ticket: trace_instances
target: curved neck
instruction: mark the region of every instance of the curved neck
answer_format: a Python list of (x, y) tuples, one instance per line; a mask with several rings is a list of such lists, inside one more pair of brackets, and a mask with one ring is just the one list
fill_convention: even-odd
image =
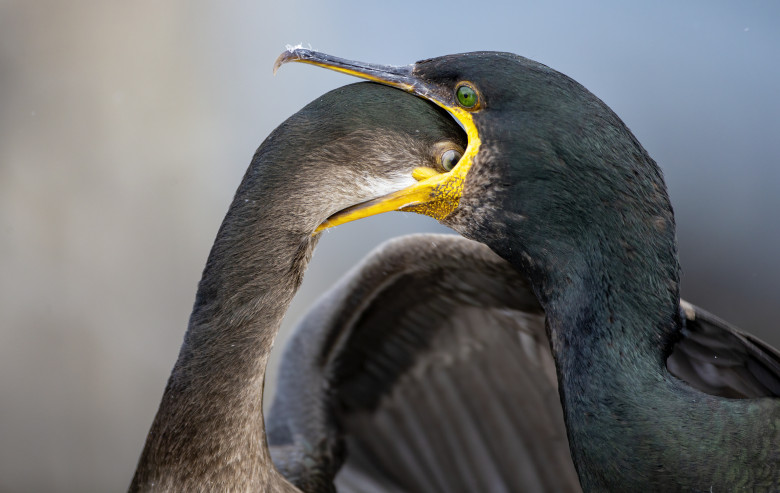
[(608, 381), (613, 383), (626, 374), (632, 382), (641, 377), (655, 378), (665, 372), (665, 363), (669, 348), (677, 339), (680, 326), (678, 278), (669, 276), (668, 268), (632, 265), (626, 258), (617, 258), (608, 264), (590, 268), (581, 275), (567, 278), (565, 282), (545, 289), (551, 294), (543, 300), (551, 346), (555, 356), (562, 391), (572, 390), (570, 397), (588, 399), (580, 392), (587, 387), (599, 388)]
[[(186, 335), (140, 459), (130, 491), (140, 491), (149, 489), (195, 491), (210, 483), (231, 491), (276, 491), (268, 486), (284, 483), (272, 464), (267, 446), (262, 411), (262, 399), (266, 364), (282, 319), (299, 285), (316, 240), (304, 232), (307, 227), (289, 224), (279, 229), (269, 229), (266, 225), (278, 223), (291, 199), (256, 185), (260, 180), (252, 177), (250, 168), (218, 233), (202, 277)], [(288, 216), (287, 221), (294, 224), (295, 219)]]
[[(630, 352), (642, 360), (663, 366), (661, 353), (668, 339), (675, 337), (679, 313), (679, 269), (673, 212), (660, 169), (613, 112), (597, 101), (591, 117), (573, 114), (552, 129), (543, 125), (513, 127), (485, 118), (482, 123), (493, 137), (483, 137), (483, 145), (488, 151), (480, 162), (489, 183), (501, 183), (506, 189), (482, 200), (490, 201), (479, 210), (498, 211), (466, 224), (476, 238), (489, 238), (488, 245), (528, 276), (547, 315), (552, 345), (560, 366), (580, 365), (595, 354), (615, 350), (617, 354)], [(509, 157), (500, 163), (493, 162), (493, 156), (502, 151)], [(481, 176), (476, 175), (471, 186), (479, 191)], [(619, 363), (611, 357), (600, 364)], [(477, 201), (486, 194), (472, 193)], [(533, 131), (543, 132), (534, 138)]]
[(646, 414), (646, 409), (668, 409), (670, 379), (664, 363), (670, 349), (679, 336), (681, 324), (679, 308), (679, 270), (671, 209), (658, 206), (645, 215), (636, 207), (631, 208), (636, 214), (624, 214), (620, 222), (610, 215), (621, 214), (605, 208), (598, 212), (577, 237), (526, 234), (529, 219), (521, 218), (507, 228), (507, 240), (499, 244), (497, 251), (528, 276), (545, 311), (551, 346), (556, 363), (561, 397), (572, 456), (584, 485), (601, 485), (590, 477), (604, 464), (621, 464), (614, 467), (629, 467), (620, 459), (633, 457), (633, 449), (639, 443), (659, 454), (663, 447), (646, 438), (659, 430), (636, 420)]

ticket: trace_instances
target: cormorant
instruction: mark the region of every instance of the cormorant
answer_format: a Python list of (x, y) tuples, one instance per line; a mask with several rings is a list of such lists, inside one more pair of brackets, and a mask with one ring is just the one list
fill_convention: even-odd
[(572, 79), (544, 65), (510, 53), (478, 52), (438, 57), (399, 67), (355, 62), (299, 48), (282, 54), (275, 67), (290, 60), (310, 63), (397, 87), (433, 102), (447, 110), (467, 131), (469, 143), (461, 161), (449, 172), (438, 173), (385, 196), (344, 210), (328, 219), (320, 229), (389, 210), (404, 210), (428, 214), (467, 237), (483, 242), (526, 276), (546, 315), (546, 325), (555, 360), (570, 448), (584, 491), (777, 491), (780, 486), (780, 360), (778, 351), (680, 299), (678, 260), (674, 217), (661, 170), (621, 120), (605, 103)]
[(375, 84), (357, 84), (333, 91), (306, 106), (271, 133), (256, 152), (217, 235), (200, 282), (185, 338), (145, 445), (130, 490), (191, 491), (213, 490), (236, 491), (298, 491), (273, 468), (266, 444), (262, 410), (262, 397), (266, 362), (281, 321), (299, 285), (319, 235), (312, 235), (319, 224), (336, 211), (414, 182), (411, 173), (417, 167), (435, 168), (440, 165), (441, 155), (449, 150), (462, 151), (463, 131), (435, 106), (413, 97), (398, 99), (398, 91)]
[[(453, 166), (467, 142), (462, 129), (438, 106), (385, 86), (364, 82), (332, 91), (302, 109), (272, 132), (257, 150), (219, 230), (200, 281), (187, 332), (135, 472), (129, 491), (334, 491), (333, 477), (344, 463), (344, 489), (384, 491), (430, 491), (429, 484), (456, 491), (511, 491), (527, 487), (549, 491), (577, 491), (578, 485), (570, 459), (560, 409), (550, 380), (529, 378), (547, 367), (552, 375), (552, 358), (533, 316), (509, 317), (510, 312), (534, 312), (535, 301), (524, 283), (506, 263), (479, 244), (451, 236), (409, 238), (386, 247), (320, 305), (288, 349), (269, 430), (273, 452), (269, 453), (262, 411), (265, 366), (280, 323), (298, 287), (319, 235), (314, 230), (334, 212), (415, 183), (413, 176), (426, 176)], [(525, 392), (488, 399), (485, 394), (506, 386), (506, 376), (517, 379), (512, 386)], [(475, 331), (466, 321), (499, 322), (505, 330)], [(539, 458), (521, 470), (509, 459), (524, 454)], [(516, 356), (524, 349), (533, 360), (518, 366)], [(513, 416), (508, 410), (525, 404), (529, 413)], [(519, 439), (530, 430), (538, 442)], [(278, 462), (286, 480), (271, 463), (271, 454)], [(460, 326), (450, 338), (449, 326)]]

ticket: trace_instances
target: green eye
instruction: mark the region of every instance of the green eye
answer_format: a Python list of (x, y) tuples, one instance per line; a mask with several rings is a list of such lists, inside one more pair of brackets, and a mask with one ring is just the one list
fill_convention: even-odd
[(451, 171), (462, 157), (461, 153), (453, 149), (446, 150), (448, 151), (443, 152), (440, 159), (442, 168), (446, 171)]
[(460, 105), (466, 108), (470, 108), (474, 107), (477, 103), (477, 99), (478, 99), (476, 91), (471, 87), (467, 85), (462, 85), (456, 89), (456, 94), (458, 101)]

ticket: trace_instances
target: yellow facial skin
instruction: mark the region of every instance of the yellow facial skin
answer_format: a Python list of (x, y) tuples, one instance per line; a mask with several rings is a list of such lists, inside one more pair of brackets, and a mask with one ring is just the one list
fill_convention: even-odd
[(406, 211), (420, 213), (441, 221), (458, 207), (466, 176), (479, 149), (480, 141), (473, 123), (471, 114), (459, 108), (443, 107), (455, 115), (467, 130), (468, 145), (457, 165), (449, 172), (440, 173), (430, 168), (418, 168), (412, 173), (419, 183), (398, 191), (348, 208), (333, 215), (318, 227), (316, 232), (359, 219), (390, 211)]
[(418, 168), (413, 171), (413, 177), (418, 180), (416, 184), (406, 188), (366, 202), (352, 206), (333, 215), (318, 227), (315, 234), (332, 227), (359, 219), (390, 211), (402, 210), (424, 214), (439, 220), (444, 219), (458, 207), (466, 176), (480, 147), (480, 140), (471, 112), (457, 106), (452, 106), (427, 93), (420, 91), (419, 86), (408, 81), (398, 80), (389, 71), (386, 78), (373, 66), (364, 72), (359, 62), (353, 62), (306, 50), (297, 49), (283, 53), (277, 60), (274, 66), (274, 72), (284, 63), (291, 61), (310, 64), (399, 88), (435, 103), (453, 115), (460, 123), (467, 133), (468, 145), (463, 155), (455, 167), (449, 172), (440, 173), (430, 168)]

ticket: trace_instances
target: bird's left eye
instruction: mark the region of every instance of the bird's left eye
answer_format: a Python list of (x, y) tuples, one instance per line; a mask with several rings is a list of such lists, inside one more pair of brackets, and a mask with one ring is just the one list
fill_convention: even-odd
[(449, 149), (442, 153), (440, 158), (440, 162), (442, 167), (445, 171), (451, 171), (462, 157), (462, 154), (454, 149)]
[(478, 96), (476, 90), (465, 82), (457, 87), (455, 92), (459, 104), (465, 108), (475, 108), (478, 102)]

